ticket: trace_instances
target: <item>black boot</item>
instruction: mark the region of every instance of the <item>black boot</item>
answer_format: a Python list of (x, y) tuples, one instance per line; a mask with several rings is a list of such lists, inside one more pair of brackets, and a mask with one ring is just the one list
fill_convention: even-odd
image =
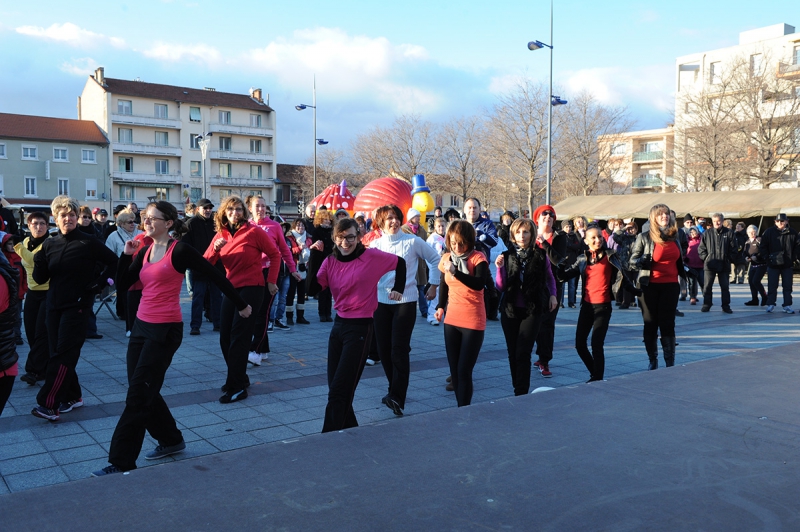
[(288, 326), (295, 325), (295, 323), (293, 317), (293, 312), (291, 312), (287, 311), (286, 313), (285, 311), (286, 319), (286, 325)]
[(756, 298), (753, 299), (745, 302), (744, 305), (749, 306), (759, 306), (759, 300)]
[(674, 366), (675, 355), (676, 347), (676, 337), (665, 337), (661, 336), (661, 342), (665, 364), (666, 367), (670, 367)]
[(310, 322), (304, 318), (304, 309), (298, 308), (296, 309), (297, 317), (296, 323), (299, 324), (310, 324)]
[(645, 338), (644, 341), (649, 360), (648, 370), (654, 370), (658, 368), (658, 352), (657, 337), (651, 338)]

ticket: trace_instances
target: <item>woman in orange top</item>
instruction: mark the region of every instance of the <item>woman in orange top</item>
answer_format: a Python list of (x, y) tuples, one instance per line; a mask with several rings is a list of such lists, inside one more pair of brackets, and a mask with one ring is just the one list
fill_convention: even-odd
[(440, 289), (440, 297), (435, 316), (440, 323), (444, 314), (444, 328), (445, 344), (454, 390), (459, 407), (469, 405), (473, 394), (472, 373), (483, 342), (486, 320), (483, 291), (489, 271), (488, 262), (483, 254), (475, 250), (476, 233), (474, 227), (468, 221), (456, 220), (448, 228), (445, 239), (446, 248), (449, 252), (444, 254), (439, 264), (439, 270), (444, 274)]

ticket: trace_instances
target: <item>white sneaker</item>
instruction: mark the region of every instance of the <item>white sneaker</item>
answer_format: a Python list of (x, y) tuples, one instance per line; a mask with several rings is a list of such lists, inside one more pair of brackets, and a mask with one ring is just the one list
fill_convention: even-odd
[(248, 362), (256, 366), (260, 366), (262, 360), (261, 355), (255, 352), (250, 352), (248, 356)]
[(783, 312), (789, 314), (793, 314), (796, 312), (790, 307), (792, 306), (784, 306), (783, 308)]
[(131, 331), (127, 331), (126, 333), (126, 337), (130, 337), (131, 335)]
[(269, 354), (267, 353), (263, 353), (259, 355), (262, 361), (270, 359), (269, 358)]
[(772, 313), (775, 308), (775, 305), (767, 305), (766, 308), (766, 312), (768, 313)]
[(436, 319), (428, 321), (429, 324), (433, 326), (438, 326), (439, 324), (439, 323)]

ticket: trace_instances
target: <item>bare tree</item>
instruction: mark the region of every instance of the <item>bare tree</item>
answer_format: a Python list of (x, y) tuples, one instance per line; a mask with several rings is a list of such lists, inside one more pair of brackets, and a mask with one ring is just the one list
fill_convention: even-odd
[(440, 173), (429, 176), (429, 181), (435, 188), (459, 194), (464, 202), (470, 196), (481, 196), (482, 204), (486, 209), (490, 209), (493, 202), (491, 195), (486, 195), (487, 173), (486, 160), (481, 151), (486, 134), (483, 125), (483, 121), (480, 116), (474, 115), (451, 120), (440, 127), (436, 139), (437, 149), (440, 155), (438, 160)]
[[(346, 153), (342, 150), (327, 147), (322, 150), (318, 150), (317, 157), (316, 186), (317, 194), (321, 193), (328, 185), (340, 183), (342, 180), (346, 180), (349, 188), (364, 186), (364, 177), (353, 172), (351, 163)], [(302, 189), (305, 201), (309, 201), (313, 198), (314, 180), (314, 158), (309, 158), (303, 168), (302, 175), (299, 185)]]
[(355, 169), (372, 178), (388, 175), (392, 172), (409, 180), (417, 173), (432, 173), (436, 166), (438, 152), (435, 140), (436, 127), (433, 123), (421, 119), (419, 115), (411, 114), (397, 117), (391, 126), (386, 128), (377, 126), (356, 138), (352, 146), (352, 156)]

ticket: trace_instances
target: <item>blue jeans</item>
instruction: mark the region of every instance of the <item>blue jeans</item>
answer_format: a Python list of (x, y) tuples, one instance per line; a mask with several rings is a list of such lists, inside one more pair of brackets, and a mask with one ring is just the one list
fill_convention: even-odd
[(577, 288), (578, 280), (578, 276), (573, 278), (567, 281), (568, 291), (568, 306), (572, 307), (572, 306), (576, 305)]
[(417, 285), (419, 296), (419, 308), (420, 312), (423, 317), (427, 318), (428, 314), (428, 301), (426, 298), (426, 291), (424, 285)]
[(190, 269), (191, 275), (191, 284), (193, 289), (190, 326), (191, 329), (200, 329), (203, 321), (204, 303), (206, 291), (209, 291), (211, 308), (210, 313), (214, 327), (220, 327), (220, 312), (222, 297), (220, 290), (212, 283), (204, 278), (199, 278)]
[(289, 274), (285, 276), (279, 276), (277, 283), (278, 290), (273, 301), (270, 311), (270, 321), (278, 320), (282, 320), (284, 316), (286, 305), (288, 291), (289, 289), (291, 276)]

